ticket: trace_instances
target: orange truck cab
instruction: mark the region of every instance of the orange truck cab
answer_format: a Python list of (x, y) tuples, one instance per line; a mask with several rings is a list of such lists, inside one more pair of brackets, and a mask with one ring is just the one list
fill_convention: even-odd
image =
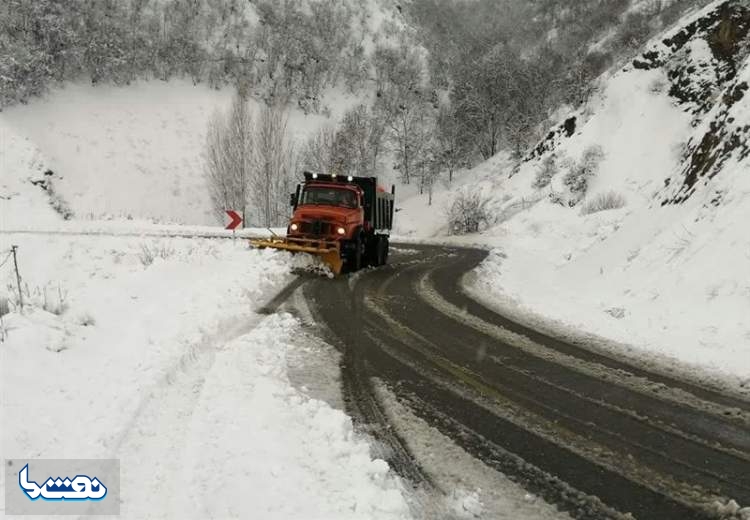
[(364, 177), (342, 176), (304, 172), (305, 181), (299, 184), (290, 199), (293, 213), (287, 229), (287, 238), (295, 243), (336, 250), (346, 270), (354, 271), (367, 265), (380, 266), (387, 262), (389, 246), (389, 236), (393, 221), (395, 192), (395, 186), (388, 192), (378, 188), (376, 177)]

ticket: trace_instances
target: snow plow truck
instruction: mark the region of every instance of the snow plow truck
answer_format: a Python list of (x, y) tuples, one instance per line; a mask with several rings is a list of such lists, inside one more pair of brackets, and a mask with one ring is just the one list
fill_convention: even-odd
[(287, 229), (287, 237), (275, 236), (265, 239), (252, 239), (251, 244), (258, 248), (270, 248), (311, 254), (320, 257), (330, 268), (334, 274), (356, 271), (365, 266), (378, 266), (386, 264), (389, 251), (389, 234), (393, 224), (395, 193), (395, 185), (388, 192), (378, 186), (376, 177), (358, 177), (304, 172), (304, 182), (299, 184), (290, 197), (293, 213)]

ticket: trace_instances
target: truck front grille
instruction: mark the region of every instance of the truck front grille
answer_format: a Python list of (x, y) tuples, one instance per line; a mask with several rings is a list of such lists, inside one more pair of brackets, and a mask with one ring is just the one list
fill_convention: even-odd
[(330, 223), (324, 221), (318, 220), (308, 222), (302, 222), (301, 225), (300, 230), (302, 234), (317, 236), (329, 235), (333, 233), (334, 229), (333, 230), (334, 225)]

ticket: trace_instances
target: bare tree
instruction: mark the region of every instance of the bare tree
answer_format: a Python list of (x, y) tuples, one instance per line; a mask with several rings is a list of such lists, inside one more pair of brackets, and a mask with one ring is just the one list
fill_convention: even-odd
[(255, 132), (255, 151), (252, 172), (252, 189), (250, 195), (255, 207), (258, 208), (258, 217), (261, 224), (267, 227), (282, 223), (287, 218), (287, 198), (291, 190), (296, 162), (294, 147), (288, 136), (288, 111), (281, 105), (263, 107), (256, 123)]
[(327, 173), (335, 169), (334, 153), (334, 149), (336, 142), (336, 130), (330, 126), (326, 126), (321, 128), (307, 140), (301, 153), (300, 163), (304, 170)]
[(253, 164), (253, 126), (252, 115), (245, 99), (237, 93), (227, 114), (216, 112), (210, 121), (206, 140), (205, 163), (210, 194), (215, 214), (220, 221), (224, 218), (224, 210), (231, 209), (241, 212), (244, 221), (247, 215), (250, 175)]
[(384, 117), (379, 111), (373, 111), (363, 104), (355, 107), (346, 112), (338, 128), (324, 127), (308, 139), (302, 152), (301, 162), (304, 168), (322, 172), (334, 172), (341, 175), (374, 176), (379, 170), (379, 160), (383, 147), (384, 135), (387, 129)]
[(376, 48), (373, 58), (375, 68), (377, 93), (376, 112), (381, 115), (389, 131), (388, 136), (393, 146), (398, 167), (403, 183), (410, 184), (418, 144), (415, 140), (426, 109), (424, 68), (420, 55), (404, 41), (396, 48), (384, 46)]
[(448, 170), (448, 181), (452, 182), (454, 173), (466, 160), (468, 150), (466, 149), (465, 140), (459, 119), (456, 115), (453, 107), (442, 103), (438, 110), (435, 123), (435, 149), (436, 159), (439, 163), (441, 167)]
[(389, 122), (390, 138), (396, 162), (396, 169), (400, 171), (401, 179), (405, 184), (409, 184), (417, 166), (421, 161), (428, 139), (428, 134), (434, 127), (431, 108), (427, 103), (421, 102), (400, 105)]
[[(402, 165), (409, 165), (411, 169), (411, 175), (417, 179), (420, 194), (427, 192), (431, 203), (433, 185), (440, 169), (440, 165), (437, 159), (437, 150), (438, 146), (433, 134), (435, 125), (434, 119), (431, 113), (424, 104), (414, 114), (413, 124), (408, 135), (407, 143), (409, 154), (408, 162), (403, 160)], [(397, 151), (396, 158), (401, 155)]]
[(372, 176), (377, 174), (379, 168), (378, 160), (381, 155), (386, 127), (383, 115), (376, 111), (370, 111), (366, 105), (359, 105), (349, 110), (345, 114), (337, 131), (333, 150), (334, 158), (334, 166), (339, 173), (358, 176)]
[(433, 200), (434, 187), (440, 177), (440, 173), (441, 169), (444, 165), (441, 158), (441, 148), (436, 138), (425, 138), (423, 146), (417, 156), (418, 158), (415, 164), (419, 179), (420, 194), (427, 194), (428, 198), (428, 205), (431, 207)]

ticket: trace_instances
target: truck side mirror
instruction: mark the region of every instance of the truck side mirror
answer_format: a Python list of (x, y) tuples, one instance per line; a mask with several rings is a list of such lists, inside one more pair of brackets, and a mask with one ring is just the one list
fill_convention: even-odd
[(290, 194), (290, 206), (292, 207), (296, 207), (298, 202), (298, 197), (296, 192)]

